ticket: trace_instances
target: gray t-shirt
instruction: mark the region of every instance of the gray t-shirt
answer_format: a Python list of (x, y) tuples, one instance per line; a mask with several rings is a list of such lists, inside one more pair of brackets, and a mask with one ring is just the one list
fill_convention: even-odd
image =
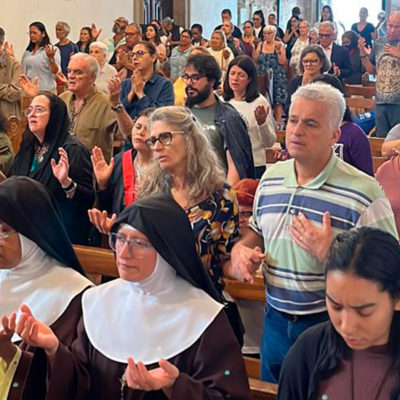
[(390, 42), (385, 36), (375, 41), (373, 54), (371, 56), (371, 62), (376, 65), (377, 72), (376, 91), (376, 104), (400, 104), (400, 59), (389, 54), (384, 51), (384, 46), (388, 44), (395, 46), (399, 45), (399, 42)]
[(215, 123), (215, 117), (216, 113), (217, 103), (209, 107), (205, 108), (192, 107), (191, 111), (199, 121), (203, 128), (212, 146), (221, 162), (226, 172), (228, 168), (227, 166), (226, 148), (223, 135), (219, 130)]

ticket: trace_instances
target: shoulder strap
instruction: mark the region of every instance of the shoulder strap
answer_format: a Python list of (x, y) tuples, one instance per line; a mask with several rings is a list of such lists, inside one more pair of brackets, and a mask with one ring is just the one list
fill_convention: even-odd
[(128, 206), (136, 200), (135, 185), (135, 178), (133, 162), (132, 155), (132, 149), (131, 149), (123, 153), (122, 160), (122, 166), (123, 180), (124, 192), (125, 206)]

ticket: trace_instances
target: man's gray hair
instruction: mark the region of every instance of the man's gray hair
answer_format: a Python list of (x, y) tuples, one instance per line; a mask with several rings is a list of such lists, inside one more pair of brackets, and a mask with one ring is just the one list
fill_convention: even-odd
[(174, 23), (174, 19), (172, 19), (172, 18), (168, 16), (166, 17), (161, 21), (164, 23), (168, 25), (172, 25)]
[(332, 129), (336, 129), (340, 128), (346, 107), (344, 96), (339, 90), (328, 84), (320, 82), (316, 82), (301, 87), (292, 95), (291, 102), (292, 105), (297, 98), (302, 98), (311, 101), (326, 104), (321, 104), (322, 112), (328, 111), (327, 118), (329, 118), (329, 124)]
[(133, 22), (131, 23), (130, 23), (126, 26), (131, 26), (135, 27), (138, 31), (141, 36), (142, 34), (142, 29), (140, 25), (140, 24)]
[(108, 49), (106, 44), (102, 42), (98, 41), (94, 41), (96, 42), (92, 42), (89, 47), (90, 51), (93, 48), (97, 48), (101, 50), (104, 54), (107, 54)]
[(62, 21), (58, 21), (56, 24), (56, 28), (58, 25), (63, 27), (67, 33), (68, 34), (69, 34), (71, 30), (70, 25), (66, 22)]
[(100, 68), (98, 63), (96, 59), (92, 56), (88, 54), (80, 52), (71, 56), (70, 60), (75, 59), (81, 59), (85, 61), (87, 63), (88, 71), (90, 74), (94, 74), (96, 78), (97, 76)]
[(321, 27), (330, 27), (332, 29), (333, 33), (336, 33), (336, 25), (331, 21), (323, 21), (322, 23), (321, 21), (318, 27), (319, 31)]

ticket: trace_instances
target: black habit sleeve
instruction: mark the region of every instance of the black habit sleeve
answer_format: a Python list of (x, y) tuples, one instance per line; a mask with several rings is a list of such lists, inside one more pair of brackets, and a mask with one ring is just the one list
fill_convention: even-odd
[[(10, 389), (8, 397), (9, 400), (36, 400), (45, 399), (46, 393), (47, 371), (47, 359), (44, 350), (27, 346), (23, 341), (18, 345), (22, 351), (21, 358), (14, 376)], [(82, 294), (78, 294), (72, 301), (65, 312), (62, 315), (51, 327), (57, 335), (61, 342), (68, 346), (72, 343), (76, 335), (76, 327), (81, 315), (81, 298)]]

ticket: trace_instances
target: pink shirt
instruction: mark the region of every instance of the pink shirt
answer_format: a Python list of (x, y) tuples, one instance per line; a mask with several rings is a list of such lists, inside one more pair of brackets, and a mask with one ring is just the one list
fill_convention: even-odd
[(399, 156), (395, 156), (390, 159), (380, 166), (377, 171), (375, 177), (382, 187), (389, 201), (393, 211), (395, 218), (397, 230), (400, 235), (400, 192), (399, 187), (400, 179)]

